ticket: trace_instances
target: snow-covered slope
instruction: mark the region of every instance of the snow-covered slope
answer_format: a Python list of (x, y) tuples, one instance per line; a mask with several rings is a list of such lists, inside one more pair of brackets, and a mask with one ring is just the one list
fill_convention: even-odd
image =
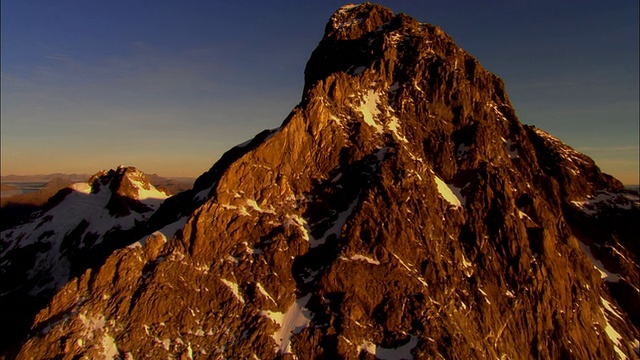
[[(47, 208), (35, 216), (28, 222), (0, 233), (0, 273), (5, 274), (12, 273), (11, 269), (22, 268), (26, 260), (31, 265), (19, 285), (19, 289), (29, 288), (28, 294), (35, 296), (44, 291), (56, 291), (70, 279), (77, 255), (102, 244), (109, 234), (130, 229), (151, 216), (168, 195), (152, 186), (143, 173), (132, 167), (120, 167), (116, 170), (103, 171), (93, 176), (89, 181), (76, 183), (61, 191), (52, 198)], [(5, 284), (2, 290), (3, 294), (15, 290)]]

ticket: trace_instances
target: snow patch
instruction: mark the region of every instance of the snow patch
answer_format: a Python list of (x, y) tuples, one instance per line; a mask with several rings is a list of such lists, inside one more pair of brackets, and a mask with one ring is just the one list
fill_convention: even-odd
[(360, 199), (360, 193), (355, 199), (351, 202), (346, 210), (338, 214), (337, 218), (329, 229), (328, 228), (320, 239), (314, 239), (308, 232), (306, 236), (309, 236), (310, 247), (313, 248), (318, 246), (324, 244), (329, 236), (332, 235), (339, 237), (343, 226), (352, 213), (355, 207), (358, 203)]
[(397, 116), (392, 115), (388, 115), (390, 119), (390, 120), (386, 125), (389, 130), (394, 134), (396, 138), (402, 142), (408, 143), (408, 141), (405, 136), (400, 133), (400, 127)]
[(357, 254), (351, 257), (351, 260), (358, 261), (364, 261), (370, 264), (376, 265), (380, 265), (380, 262), (376, 260), (369, 257)]
[(626, 210), (630, 210), (634, 208), (640, 207), (640, 197), (630, 193), (621, 193), (615, 194), (604, 191), (597, 194), (597, 196), (588, 198), (580, 201), (572, 201), (573, 205), (581, 209), (581, 211), (588, 215), (596, 215), (601, 207), (608, 207)]
[(605, 319), (605, 331), (607, 335), (614, 345), (614, 349), (616, 353), (620, 359), (627, 359), (627, 357), (624, 353), (620, 348), (622, 337), (610, 324), (603, 309), (601, 310)]
[(342, 120), (334, 115), (330, 115), (330, 119), (337, 123), (337, 124), (342, 126), (343, 124)]
[(461, 193), (461, 189), (451, 185), (446, 184), (441, 178), (434, 174), (436, 181), (438, 190), (441, 196), (452, 205), (458, 207), (464, 207), (465, 200)]
[(610, 302), (609, 302), (601, 296), (600, 298), (603, 305), (606, 310), (613, 315), (623, 321), (625, 321), (624, 320), (619, 311), (614, 308)]
[(224, 279), (220, 279), (224, 284), (226, 286), (230, 289), (237, 300), (243, 304), (245, 303), (244, 299), (241, 294), (239, 290), (239, 288), (237, 284), (231, 281)]
[(179, 231), (183, 228), (189, 218), (185, 216), (172, 223), (167, 225), (160, 229), (154, 232), (150, 235), (146, 235), (136, 242), (128, 246), (128, 248), (134, 248), (146, 246), (146, 242), (149, 237), (154, 236), (160, 237), (165, 243), (175, 235)]
[(282, 354), (291, 353), (291, 337), (296, 334), (298, 334), (308, 326), (312, 317), (312, 312), (305, 307), (311, 297), (310, 293), (296, 300), (289, 308), (285, 314), (276, 312), (264, 311), (260, 314), (267, 316), (281, 326), (272, 336), (272, 337), (278, 345), (279, 351)]
[(526, 219), (524, 218), (531, 220), (531, 218), (524, 212), (519, 209), (517, 210), (518, 212), (518, 217), (521, 219)]
[(457, 148), (457, 157), (460, 158), (466, 158), (467, 155), (470, 148), (470, 146), (463, 143), (460, 143)]
[(487, 293), (480, 288), (478, 288), (478, 291), (483, 295), (486, 302), (490, 305), (491, 303), (488, 298), (488, 297)]
[(375, 128), (378, 133), (383, 133), (383, 127), (374, 119), (381, 113), (377, 106), (379, 98), (379, 94), (373, 90), (368, 90), (366, 96), (361, 100), (361, 104), (356, 110), (361, 112), (364, 118), (365, 123)]
[(517, 148), (513, 145), (516, 145), (510, 140), (511, 139), (507, 140), (505, 144), (506, 148), (508, 154), (510, 159), (512, 159), (519, 158), (519, 154)]
[(194, 196), (193, 200), (199, 201), (203, 201), (207, 199), (208, 197), (208, 195), (212, 190), (216, 184), (214, 183), (212, 186), (199, 192)]
[(246, 199), (246, 204), (253, 209), (258, 212), (263, 213), (275, 214), (275, 211), (271, 209), (267, 210), (262, 209), (257, 203), (256, 201), (252, 199), (248, 199), (247, 201)]
[(595, 258), (595, 257), (591, 251), (589, 246), (581, 241), (578, 241), (578, 243), (583, 252), (588, 256), (592, 263), (595, 269), (599, 271), (602, 280), (609, 282), (617, 282), (620, 280), (620, 276), (617, 274), (609, 272), (604, 266), (602, 262)]
[(283, 225), (285, 228), (289, 226), (295, 226), (299, 228), (302, 234), (303, 239), (309, 242), (311, 237), (310, 233), (310, 229), (306, 221), (306, 220), (295, 214), (291, 214), (287, 216)]
[(272, 297), (263, 287), (260, 283), (257, 283), (257, 287), (261, 294), (268, 298), (269, 299), (275, 304), (277, 305), (276, 301), (272, 298)]
[(347, 12), (358, 6), (359, 5), (356, 5), (351, 3), (341, 6), (338, 10), (338, 12), (345, 13), (343, 12)]
[(151, 185), (149, 189), (145, 189), (143, 184), (139, 182), (134, 182), (134, 184), (138, 189), (138, 199), (144, 203), (147, 203), (143, 200), (163, 200), (169, 197), (168, 195), (161, 191), (157, 189)]
[(115, 339), (105, 332), (103, 335), (102, 341), (102, 345), (103, 349), (104, 359), (115, 359), (119, 358), (119, 352), (116, 345), (115, 340)]
[(76, 183), (71, 185), (70, 188), (75, 191), (88, 195), (91, 193), (92, 189), (92, 188), (88, 183), (84, 182), (79, 182), (81, 183)]
[(170, 239), (179, 231), (183, 228), (186, 223), (189, 217), (185, 216), (172, 223), (165, 226), (157, 231), (156, 232), (164, 235), (166, 242), (166, 239)]

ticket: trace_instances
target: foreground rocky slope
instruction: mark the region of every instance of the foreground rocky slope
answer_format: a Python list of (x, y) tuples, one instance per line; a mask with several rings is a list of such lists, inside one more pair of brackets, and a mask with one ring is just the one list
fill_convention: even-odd
[(161, 358), (272, 358), (294, 356), (301, 358), (598, 358), (638, 358), (639, 253), (637, 240), (640, 197), (600, 170), (592, 161), (541, 130), (519, 123), (500, 79), (487, 71), (438, 28), (372, 4), (340, 7), (327, 24), (325, 35), (306, 66), (303, 99), (278, 129), (260, 134), (253, 141), (233, 149), (197, 181), (193, 189), (167, 201), (149, 221), (185, 225), (171, 240), (157, 233), (142, 243), (114, 252), (99, 269), (90, 269), (64, 286), (37, 316), (30, 337), (19, 349), (18, 357)]

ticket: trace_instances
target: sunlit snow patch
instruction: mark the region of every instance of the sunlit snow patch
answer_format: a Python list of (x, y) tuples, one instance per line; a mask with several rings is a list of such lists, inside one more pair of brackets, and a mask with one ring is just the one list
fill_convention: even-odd
[(398, 118), (392, 113), (393, 110), (389, 107), (386, 108), (387, 112), (387, 116), (390, 120), (389, 121), (386, 125), (388, 129), (392, 132), (399, 141), (407, 143), (408, 141), (405, 136), (400, 133), (400, 127)]
[(237, 284), (231, 281), (224, 279), (220, 279), (232, 292), (236, 299), (240, 302), (244, 304), (245, 301), (240, 293), (239, 288)]
[(618, 310), (613, 307), (612, 304), (602, 297), (600, 297), (602, 303), (604, 307), (608, 312), (612, 314), (619, 319), (624, 321), (624, 320)]
[(307, 303), (311, 297), (310, 293), (305, 296), (296, 300), (289, 308), (285, 314), (277, 312), (266, 311), (262, 311), (261, 314), (268, 317), (280, 325), (280, 328), (272, 336), (279, 348), (280, 354), (291, 353), (291, 338), (294, 334), (298, 334), (309, 325), (312, 315), (311, 311), (306, 308)]
[(623, 339), (621, 335), (611, 326), (607, 318), (606, 314), (604, 310), (602, 310), (603, 315), (605, 318), (605, 332), (609, 338), (613, 343), (616, 353), (620, 359), (627, 359), (627, 357), (624, 353), (620, 348), (621, 340)]
[(138, 200), (142, 201), (146, 200), (159, 199), (165, 199), (169, 196), (168, 195), (154, 187), (150, 187), (149, 189), (145, 189), (140, 183), (136, 182), (134, 183), (138, 188)]
[(268, 210), (263, 209), (258, 205), (256, 201), (252, 199), (248, 199), (247, 201), (246, 199), (246, 203), (249, 207), (258, 212), (263, 213), (275, 214), (275, 211), (272, 209), (266, 209)]
[(144, 174), (137, 172), (127, 173), (126, 176), (133, 186), (137, 191), (136, 199), (148, 206), (154, 209), (156, 209), (165, 199), (169, 197), (167, 194), (159, 190), (152, 185), (145, 181), (143, 179)]
[(261, 294), (270, 300), (275, 304), (277, 304), (275, 300), (273, 298), (264, 288), (260, 283), (257, 283), (257, 287)]
[(369, 257), (358, 254), (351, 256), (351, 260), (358, 261), (364, 261), (370, 264), (376, 265), (380, 265), (380, 262), (376, 260)]
[(79, 182), (81, 183), (76, 183), (71, 185), (70, 188), (73, 190), (87, 195), (91, 193), (92, 189), (91, 185), (85, 182)]
[(465, 200), (461, 193), (461, 189), (454, 186), (446, 184), (444, 181), (434, 174), (436, 181), (438, 190), (441, 196), (453, 206), (460, 207), (464, 206)]
[(378, 133), (383, 133), (383, 128), (375, 119), (380, 113), (380, 112), (377, 106), (379, 94), (373, 90), (369, 90), (364, 98), (361, 103), (357, 110), (361, 112), (363, 116), (366, 123), (376, 129)]

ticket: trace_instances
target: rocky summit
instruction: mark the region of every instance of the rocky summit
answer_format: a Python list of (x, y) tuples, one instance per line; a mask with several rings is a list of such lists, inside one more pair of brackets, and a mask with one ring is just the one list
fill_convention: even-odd
[[(151, 233), (140, 241), (124, 236), (130, 243), (67, 282), (36, 316), (28, 336), (7, 355), (19, 358), (176, 358), (421, 359), (638, 358), (640, 349), (640, 246), (640, 194), (625, 190), (619, 181), (601, 172), (594, 162), (549, 134), (519, 121), (499, 77), (489, 72), (439, 28), (373, 4), (341, 6), (329, 20), (323, 37), (307, 64), (302, 99), (279, 128), (263, 132), (251, 141), (233, 148), (196, 181), (193, 189), (168, 199), (141, 225)], [(15, 241), (16, 246), (46, 246), (41, 240)], [(83, 249), (81, 240), (68, 242), (68, 248)]]

